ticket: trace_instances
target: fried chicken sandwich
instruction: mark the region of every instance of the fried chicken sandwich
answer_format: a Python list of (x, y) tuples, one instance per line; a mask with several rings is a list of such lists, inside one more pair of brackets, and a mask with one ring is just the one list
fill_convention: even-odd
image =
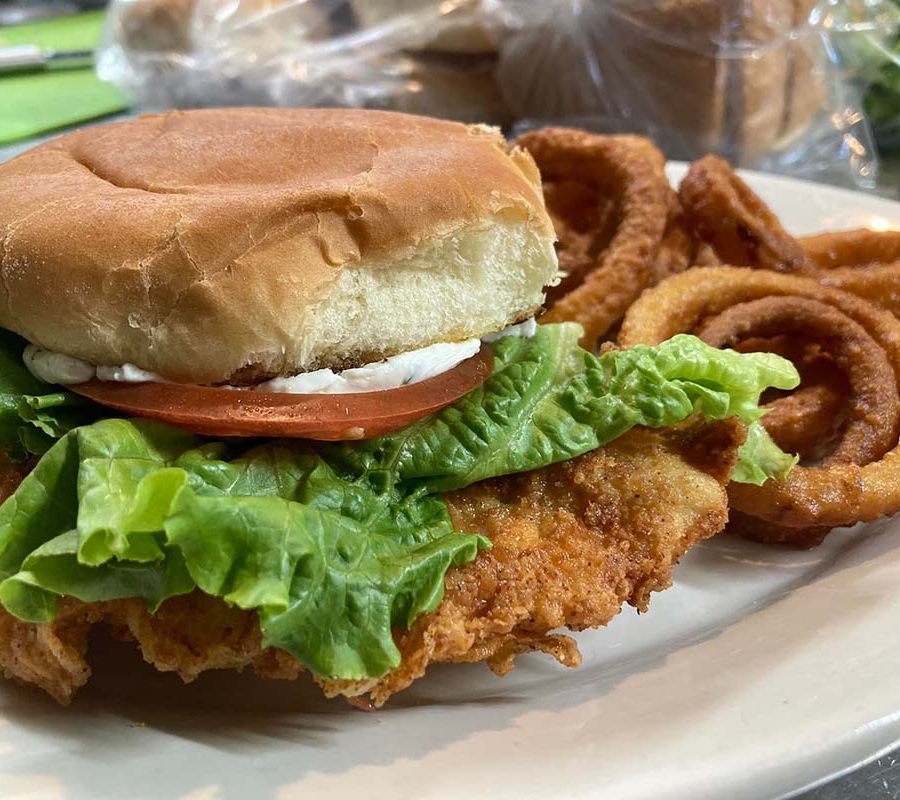
[(759, 426), (761, 391), (795, 386), (795, 370), (778, 356), (716, 350), (691, 337), (597, 355), (579, 348), (580, 328), (572, 323), (537, 324), (546, 288), (559, 278), (552, 231), (535, 162), (492, 129), (389, 113), (342, 110), (225, 109), (149, 116), (63, 135), (0, 166), (0, 434), (9, 496), (0, 508), (0, 664), (6, 676), (40, 686), (64, 703), (88, 679), (87, 636), (95, 623), (139, 644), (146, 661), (190, 680), (205, 669), (254, 667), (262, 676), (291, 677), (308, 670), (329, 694), (368, 695), (377, 704), (425, 672), (428, 663), (483, 660), (502, 673), (518, 653), (540, 649), (573, 666), (579, 660), (571, 640), (555, 631), (606, 624), (626, 601), (643, 608), (651, 591), (668, 586), (671, 566), (692, 543), (720, 530), (726, 519), (724, 484), (729, 480), (760, 481), (784, 473), (791, 463)]

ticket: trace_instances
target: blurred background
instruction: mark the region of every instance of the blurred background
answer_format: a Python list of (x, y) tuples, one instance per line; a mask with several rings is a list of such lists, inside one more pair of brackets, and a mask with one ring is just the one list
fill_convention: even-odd
[(673, 158), (689, 159), (713, 150), (744, 166), (890, 194), (900, 191), (900, 0), (389, 0), (110, 0), (0, 0), (0, 155), (7, 155), (54, 131), (108, 117), (159, 109), (225, 105), (348, 106), (396, 110), (501, 126), (510, 134), (549, 122), (605, 131), (648, 134)]

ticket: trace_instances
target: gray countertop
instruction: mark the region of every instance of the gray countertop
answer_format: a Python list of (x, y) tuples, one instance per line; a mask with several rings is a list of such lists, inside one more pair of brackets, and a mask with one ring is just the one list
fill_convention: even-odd
[[(900, 800), (900, 748), (873, 761), (869, 764), (817, 788), (802, 792), (794, 796), (794, 800)], [(896, 160), (888, 161), (882, 167), (881, 183), (887, 194), (900, 198), (900, 155)], [(36, 139), (31, 141), (4, 147), (0, 146), (0, 161), (10, 158), (42, 140)], [(773, 800), (761, 796), (758, 800)]]

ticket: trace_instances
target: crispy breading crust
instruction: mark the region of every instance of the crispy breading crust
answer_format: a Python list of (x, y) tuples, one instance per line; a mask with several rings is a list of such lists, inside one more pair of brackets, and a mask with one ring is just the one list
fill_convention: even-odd
[[(721, 531), (728, 519), (725, 486), (745, 431), (737, 422), (728, 421), (711, 425), (694, 423), (664, 432), (636, 430), (605, 447), (571, 461), (541, 470), (479, 484), (446, 497), (457, 529), (486, 534), (494, 544), (471, 564), (447, 572), (445, 597), (439, 608), (396, 636), (403, 658), (400, 666), (382, 678), (363, 682), (318, 680), (327, 695), (366, 696), (377, 706), (424, 674), (430, 663), (484, 661), (499, 675), (509, 671), (517, 654), (534, 650), (547, 652), (569, 667), (581, 662), (573, 639), (553, 632), (564, 627), (578, 630), (607, 624), (627, 602), (644, 611), (651, 592), (669, 587), (672, 567), (690, 546)], [(88, 604), (66, 599), (53, 623), (30, 625), (0, 611), (0, 668), (6, 676), (40, 687), (65, 704), (91, 675), (86, 658), (88, 633), (94, 624), (107, 623), (118, 638), (136, 640), (146, 660), (160, 670), (175, 671), (187, 682), (209, 669), (253, 667), (263, 677), (295, 678), (303, 668), (285, 652), (263, 647), (255, 615), (229, 607), (213, 598), (196, 593), (167, 601), (155, 616), (149, 615), (141, 602), (133, 600)]]

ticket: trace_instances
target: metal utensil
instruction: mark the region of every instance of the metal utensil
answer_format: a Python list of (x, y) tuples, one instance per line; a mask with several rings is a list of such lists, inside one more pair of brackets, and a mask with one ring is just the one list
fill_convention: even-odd
[(46, 50), (34, 45), (18, 45), (6, 47), (0, 47), (0, 74), (84, 68), (93, 66), (94, 54), (92, 50), (66, 51)]

